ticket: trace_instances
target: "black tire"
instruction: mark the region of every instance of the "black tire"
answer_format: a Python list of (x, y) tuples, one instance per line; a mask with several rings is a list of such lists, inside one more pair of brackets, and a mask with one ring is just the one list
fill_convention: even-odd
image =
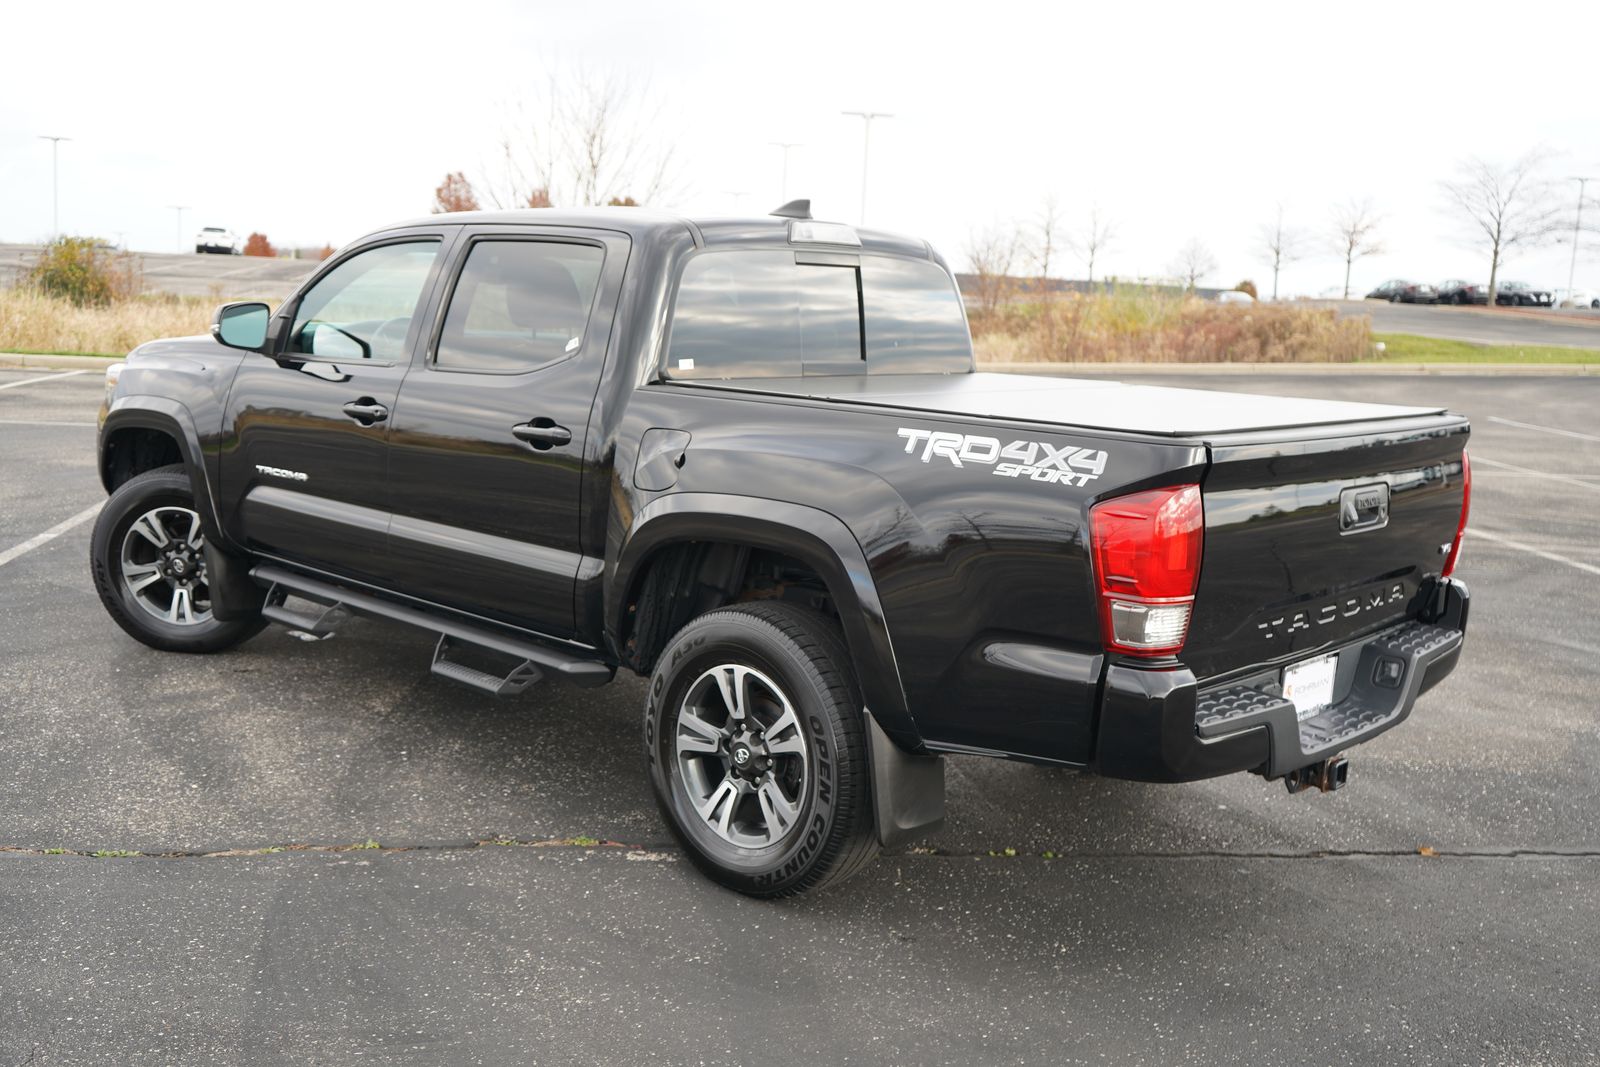
[[(861, 870), (877, 855), (862, 704), (847, 649), (834, 623), (817, 613), (785, 603), (771, 602), (714, 610), (692, 621), (668, 642), (651, 677), (645, 717), (645, 740), (652, 783), (663, 818), (696, 866), (720, 885), (762, 899), (785, 896), (838, 883)], [(725, 664), (747, 668), (760, 683), (774, 682), (795, 712), (806, 756), (805, 775), (793, 787), (799, 816), (771, 844), (750, 846), (736, 844), (697, 811), (684, 761), (678, 739), (689, 697)], [(759, 795), (733, 798), (731, 810), (750, 811), (763, 825), (771, 821)], [(725, 766), (723, 784), (736, 781), (729, 737), (718, 743), (729, 756), (688, 757)], [(778, 772), (780, 756), (772, 758), (768, 779)]]
[[(210, 617), (208, 607), (202, 620), (177, 624), (156, 617), (141, 602), (124, 577), (123, 545), (136, 521), (156, 508), (196, 509), (189, 477), (182, 464), (153, 470), (131, 478), (112, 493), (96, 521), (91, 539), (90, 560), (95, 588), (110, 617), (133, 638), (153, 648), (170, 652), (207, 653), (229, 649), (260, 632), (267, 623), (260, 616), (224, 622)], [(205, 591), (205, 598), (196, 601), (197, 606), (209, 605), (209, 588), (197, 582), (195, 592)]]

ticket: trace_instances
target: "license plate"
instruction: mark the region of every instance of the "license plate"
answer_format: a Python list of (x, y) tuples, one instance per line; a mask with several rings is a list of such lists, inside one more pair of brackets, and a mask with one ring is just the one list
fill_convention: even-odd
[(1332, 703), (1333, 692), (1338, 656), (1326, 656), (1286, 668), (1283, 673), (1283, 696), (1294, 704), (1299, 722), (1309, 719)]

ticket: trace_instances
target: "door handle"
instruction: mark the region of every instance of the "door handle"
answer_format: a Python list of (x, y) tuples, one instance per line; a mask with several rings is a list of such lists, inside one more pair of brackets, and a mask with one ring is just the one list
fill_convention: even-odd
[(569, 444), (573, 436), (567, 428), (554, 424), (552, 420), (542, 417), (511, 427), (513, 436), (539, 450), (546, 450), (554, 446)]
[(383, 422), (387, 419), (389, 412), (388, 408), (368, 397), (364, 397), (359, 400), (343, 405), (342, 410), (345, 414), (363, 425), (370, 425)]

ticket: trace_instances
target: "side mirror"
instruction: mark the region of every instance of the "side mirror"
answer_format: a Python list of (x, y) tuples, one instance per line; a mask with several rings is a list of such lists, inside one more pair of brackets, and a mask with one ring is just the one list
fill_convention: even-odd
[(220, 344), (250, 351), (260, 352), (265, 345), (271, 310), (267, 304), (256, 302), (239, 302), (222, 305), (214, 314), (211, 326), (211, 334)]

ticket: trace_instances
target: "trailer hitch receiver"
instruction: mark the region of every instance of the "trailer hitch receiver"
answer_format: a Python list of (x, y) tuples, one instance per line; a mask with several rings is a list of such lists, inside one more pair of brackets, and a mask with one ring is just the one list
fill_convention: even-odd
[(1294, 794), (1314, 787), (1324, 793), (1335, 791), (1345, 786), (1348, 781), (1348, 761), (1343, 755), (1335, 755), (1319, 762), (1286, 773), (1283, 779), (1288, 793)]

